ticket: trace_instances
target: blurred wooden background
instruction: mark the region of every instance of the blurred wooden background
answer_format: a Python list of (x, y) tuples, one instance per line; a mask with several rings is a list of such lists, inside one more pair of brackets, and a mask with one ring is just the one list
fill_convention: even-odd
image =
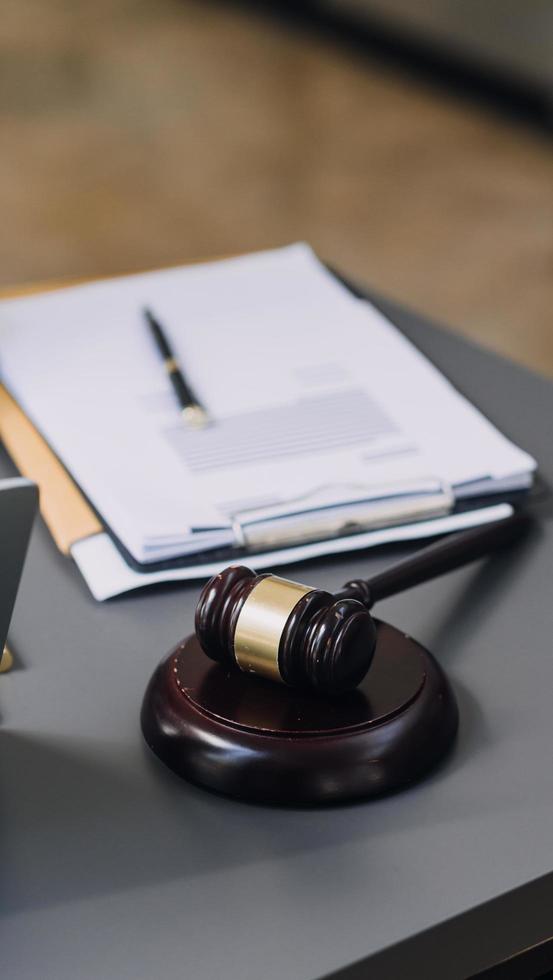
[(0, 156), (0, 279), (6, 285), (32, 280), (111, 274), (277, 245), (298, 239), (309, 240), (323, 258), (378, 289), (531, 366), (553, 373), (553, 157), (547, 136), (401, 74), (322, 36), (232, 4), (205, 0), (4, 0), (2, 11), (0, 113), (2, 148)]

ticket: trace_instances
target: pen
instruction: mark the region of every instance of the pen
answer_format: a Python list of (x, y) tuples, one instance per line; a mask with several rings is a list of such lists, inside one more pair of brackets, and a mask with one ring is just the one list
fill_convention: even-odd
[(199, 402), (187, 381), (179, 364), (176, 359), (165, 334), (159, 322), (149, 308), (144, 308), (143, 313), (164, 362), (165, 368), (170, 380), (180, 407), (184, 421), (194, 427), (203, 427), (209, 424), (209, 418), (206, 411)]

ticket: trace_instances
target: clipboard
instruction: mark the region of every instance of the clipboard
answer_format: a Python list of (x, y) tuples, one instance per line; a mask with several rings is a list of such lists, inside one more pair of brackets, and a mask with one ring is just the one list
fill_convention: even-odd
[[(119, 541), (102, 521), (85, 496), (40, 432), (6, 389), (0, 383), (0, 438), (21, 474), (38, 484), (40, 491), (40, 512), (59, 551), (76, 562), (95, 598), (100, 601), (133, 589), (163, 581), (181, 581), (209, 576), (218, 570), (218, 566), (242, 556), (243, 550), (224, 556), (213, 552), (201, 562), (163, 561), (154, 566), (143, 567), (130, 560)], [(475, 510), (476, 524), (509, 515), (512, 509), (502, 494), (500, 501), (489, 497), (485, 501), (475, 500), (469, 506), (465, 504), (448, 511), (446, 516), (428, 515), (431, 519), (426, 521), (420, 517), (413, 525), (407, 539), (415, 539), (458, 529), (451, 523), (457, 519), (464, 527), (473, 522), (467, 511)], [(259, 568), (317, 557), (322, 542), (316, 541), (294, 547), (264, 550), (247, 556)], [(89, 279), (44, 282), (0, 292), (0, 299), (12, 299), (83, 284)], [(117, 577), (124, 572), (125, 584), (94, 589), (87, 572), (99, 559), (103, 562), (109, 559), (110, 569)], [(373, 530), (353, 535), (349, 550), (357, 550), (395, 540), (394, 525), (383, 532)], [(324, 555), (336, 553), (338, 549), (325, 539)], [(373, 539), (366, 541), (367, 534)]]

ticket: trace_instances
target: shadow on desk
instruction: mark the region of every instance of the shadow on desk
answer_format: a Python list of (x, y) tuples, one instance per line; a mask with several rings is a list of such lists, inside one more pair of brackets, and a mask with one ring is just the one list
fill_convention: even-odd
[[(459, 821), (466, 812), (502, 805), (496, 797), (477, 801), (458, 797), (455, 791), (455, 770), (468, 762), (464, 755), (455, 754), (421, 784), (399, 794), (376, 801), (322, 810), (281, 810), (257, 807), (214, 796), (183, 782), (164, 769), (137, 740), (137, 756), (131, 759), (109, 754), (109, 746), (71, 745), (2, 732), (0, 762), (1, 817), (0, 822), (0, 859), (4, 889), (3, 914), (175, 880), (183, 880), (231, 866), (320, 851), (322, 875), (325, 849), (343, 848), (341, 865), (344, 887), (350, 887), (357, 876), (364, 877), (354, 853), (348, 857), (348, 844), (365, 838), (368, 860), (377, 859), (381, 835), (411, 832), (423, 820), (418, 811), (426, 813), (425, 795), (431, 793), (436, 821)], [(483, 724), (476, 704), (465, 692), (459, 692), (464, 719), (478, 744)], [(260, 817), (252, 820), (252, 809), (259, 809)]]

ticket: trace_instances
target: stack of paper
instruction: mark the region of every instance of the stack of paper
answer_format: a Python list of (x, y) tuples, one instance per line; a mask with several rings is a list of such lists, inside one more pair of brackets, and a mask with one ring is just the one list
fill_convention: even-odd
[[(3, 381), (45, 437), (95, 507), (119, 546), (118, 555), (104, 537), (103, 545), (133, 580), (190, 576), (191, 561), (224, 565), (235, 548), (272, 553), (272, 563), (316, 546), (318, 553), (350, 548), (377, 528), (426, 521), (450, 513), (457, 500), (529, 487), (535, 461), (499, 433), (373, 306), (354, 297), (317, 259), (306, 245), (203, 265), (132, 276), (0, 304), (0, 361)], [(185, 372), (213, 421), (206, 430), (194, 430), (185, 426), (141, 310), (147, 305), (155, 311)], [(97, 581), (91, 583), (94, 593), (105, 597)]]

